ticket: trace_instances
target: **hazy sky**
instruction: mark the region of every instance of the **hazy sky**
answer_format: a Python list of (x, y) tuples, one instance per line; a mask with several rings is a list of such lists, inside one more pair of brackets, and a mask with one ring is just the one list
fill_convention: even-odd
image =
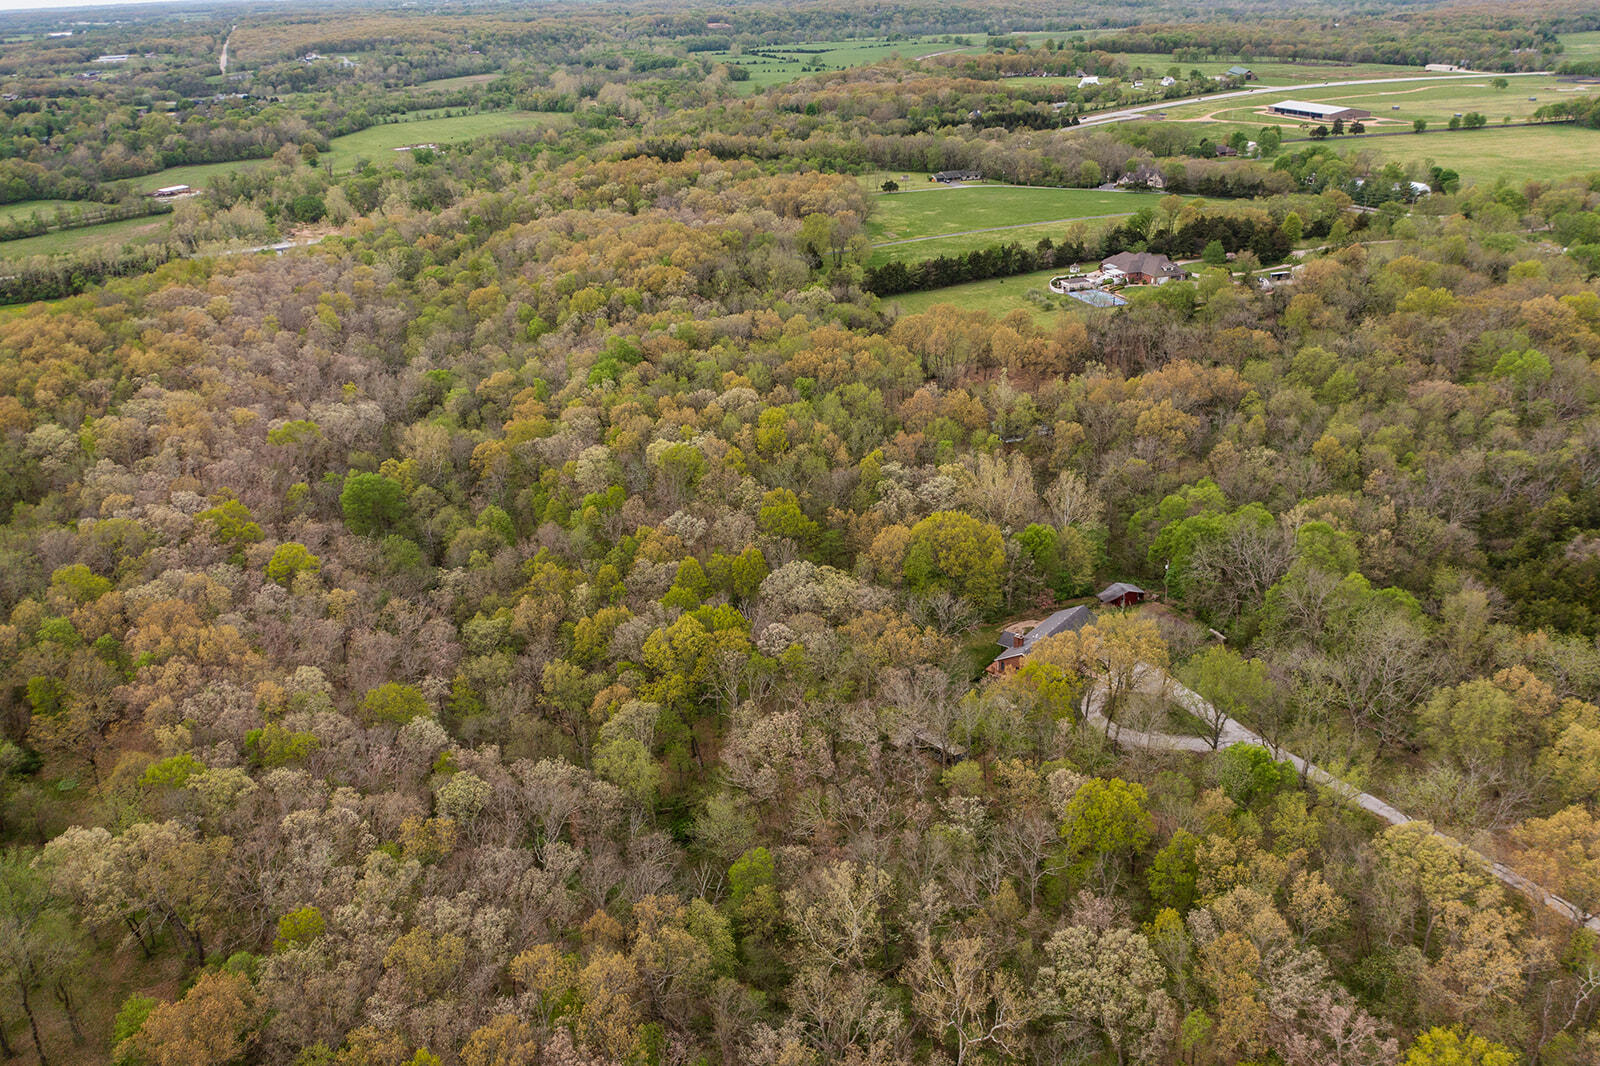
[[(0, 12), (43, 10), (64, 10), (126, 5), (158, 3), (162, 0), (93, 0), (89, 2), (82, 0), (0, 0)], [(217, 7), (224, 6), (218, 3)]]

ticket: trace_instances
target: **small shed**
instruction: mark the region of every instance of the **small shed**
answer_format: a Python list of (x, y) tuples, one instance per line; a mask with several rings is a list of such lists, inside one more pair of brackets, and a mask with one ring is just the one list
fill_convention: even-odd
[(1098, 594), (1098, 599), (1107, 606), (1122, 607), (1127, 607), (1142, 603), (1148, 594), (1142, 588), (1128, 583), (1118, 582), (1110, 585)]

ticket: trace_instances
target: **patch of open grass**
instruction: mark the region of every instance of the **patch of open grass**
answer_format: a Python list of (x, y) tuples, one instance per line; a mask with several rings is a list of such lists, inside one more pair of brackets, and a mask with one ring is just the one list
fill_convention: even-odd
[(418, 83), (415, 87), (419, 89), (438, 90), (446, 91), (489, 83), (500, 77), (499, 73), (491, 72), (480, 74), (466, 75), (439, 79)]
[(1570, 60), (1580, 60), (1600, 58), (1600, 31), (1586, 32), (1561, 35), (1560, 40), (1564, 50), (1562, 58)]
[(320, 157), (323, 163), (341, 172), (363, 157), (377, 161), (380, 155), (408, 145), (431, 143), (438, 144), (468, 141), (481, 137), (524, 129), (549, 127), (570, 122), (569, 115), (518, 111), (492, 111), (379, 125), (331, 140), (329, 151)]
[(957, 661), (959, 675), (964, 678), (976, 679), (982, 676), (986, 668), (1000, 651), (998, 641), (1000, 625), (982, 625), (965, 634)]
[(1382, 157), (1402, 163), (1432, 163), (1457, 171), (1467, 183), (1491, 184), (1501, 177), (1516, 183), (1532, 180), (1557, 180), (1566, 177), (1600, 171), (1600, 131), (1564, 124), (1501, 128), (1492, 126), (1478, 131), (1433, 133), (1390, 138), (1358, 139), (1352, 143), (1375, 152)]
[(0, 260), (16, 260), (38, 255), (50, 255), (81, 251), (94, 246), (130, 243), (157, 243), (170, 231), (171, 219), (165, 214), (103, 223), (85, 227), (57, 231), (12, 241), (0, 242)]
[(1050, 292), (1048, 288), (1049, 279), (1064, 272), (1060, 270), (1046, 270), (1032, 273), (969, 283), (938, 289), (884, 298), (885, 304), (897, 306), (903, 314), (923, 313), (941, 304), (949, 304), (965, 310), (986, 310), (999, 317), (1015, 310), (1026, 311), (1043, 324), (1053, 323), (1066, 315), (1104, 314), (1108, 312)]
[(954, 188), (925, 183), (891, 194), (880, 194), (874, 199), (875, 209), (866, 229), (874, 244), (1007, 226), (1129, 214), (1146, 205), (1154, 207), (1160, 200), (1159, 194), (1083, 189), (1030, 188), (983, 185)]
[(27, 219), (36, 213), (47, 222), (53, 222), (59, 209), (64, 209), (70, 213), (81, 207), (86, 210), (100, 209), (103, 205), (46, 199), (25, 201), (10, 204), (0, 205), (0, 219), (9, 222), (16, 219)]
[(750, 71), (750, 80), (733, 84), (743, 93), (788, 82), (811, 73), (869, 65), (895, 56), (908, 61), (938, 52), (953, 51), (981, 51), (986, 39), (981, 34), (965, 37), (969, 44), (963, 45), (936, 36), (892, 40), (877, 38), (836, 41), (800, 42), (766, 46), (734, 52), (724, 51), (696, 54), (712, 62), (736, 64)]

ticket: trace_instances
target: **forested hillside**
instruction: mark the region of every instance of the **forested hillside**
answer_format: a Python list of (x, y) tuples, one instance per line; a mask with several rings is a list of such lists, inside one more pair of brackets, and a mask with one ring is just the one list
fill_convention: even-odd
[[(519, 1066), (1074, 1063), (1097, 1066), (1583, 1066), (1600, 1048), (1600, 781), (1600, 174), (1494, 184), (1320, 144), (1224, 156), (1152, 150), (1160, 126), (1043, 129), (967, 122), (999, 82), (892, 60), (736, 96), (725, 68), (711, 81), (642, 62), (557, 65), (541, 15), (511, 17), (517, 36), (486, 15), (483, 39), (539, 53), (504, 92), (571, 91), (573, 123), (412, 150), (338, 171), (293, 141), (260, 169), (222, 174), (178, 209), (185, 243), (90, 271), (82, 259), (34, 262), (4, 281), (56, 297), (0, 313), (0, 1056), (29, 1063)], [(1171, 188), (1025, 249), (976, 254), (1022, 298), (1000, 310), (903, 254), (871, 268), (870, 225), (897, 182), (863, 173), (962, 164), (1054, 187), (1165, 170)], [(1019, 275), (1115, 249), (1191, 258), (1192, 279), (1121, 290), (1127, 306), (1089, 308)], [(260, 64), (394, 30), (412, 17), (373, 9), (337, 40), (311, 16), (262, 22), (238, 54)], [(265, 234), (307, 196), (319, 204), (317, 243), (278, 254), (210, 254), (207, 233)], [(985, 671), (1012, 633), (1086, 602), (1090, 623), (1032, 643), (1021, 669)], [(618, 48), (718, 19), (642, 8), (592, 38)], [(1292, 752), (1416, 820), (1383, 823), (1285, 761)], [(1571, 915), (1510, 888), (1492, 861), (1570, 902)], [(1215, 710), (1266, 741), (1220, 747)], [(1574, 28), (1536, 8), (1505, 36)], [(1124, 608), (1093, 596), (1115, 580), (1146, 594)], [(1146, 733), (1201, 739), (1189, 753), (1138, 744)], [(1173, 697), (1172, 678), (1209, 700), (1201, 714)], [(782, 37), (808, 6), (749, 31)], [(1158, 5), (1121, 25), (1183, 17)]]

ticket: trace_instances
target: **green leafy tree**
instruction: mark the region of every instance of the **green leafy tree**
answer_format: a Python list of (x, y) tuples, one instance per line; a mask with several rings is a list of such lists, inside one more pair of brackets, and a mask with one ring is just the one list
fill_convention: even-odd
[(352, 473), (346, 478), (340, 497), (340, 504), (347, 526), (358, 535), (371, 536), (395, 532), (405, 513), (405, 493), (402, 485), (392, 478), (376, 473)]
[(1420, 1034), (1407, 1052), (1402, 1066), (1516, 1066), (1520, 1058), (1509, 1048), (1458, 1027), (1448, 1029), (1435, 1027)]
[(966, 598), (979, 608), (986, 610), (998, 606), (1005, 561), (1002, 537), (998, 527), (960, 511), (940, 511), (920, 520), (910, 531), (903, 568), (908, 587), (919, 592), (940, 588)]
[(387, 682), (368, 691), (359, 703), (359, 717), (367, 724), (386, 723), (400, 725), (430, 713), (426, 699), (421, 691), (412, 685), (394, 682)]
[(1093, 778), (1081, 785), (1068, 802), (1060, 833), (1070, 853), (1081, 859), (1127, 857), (1141, 851), (1149, 841), (1154, 823), (1146, 805), (1148, 796), (1144, 786), (1117, 778)]
[(267, 564), (266, 573), (269, 580), (286, 587), (291, 586), (295, 577), (302, 573), (320, 573), (321, 560), (303, 545), (296, 542), (286, 542), (275, 549)]

